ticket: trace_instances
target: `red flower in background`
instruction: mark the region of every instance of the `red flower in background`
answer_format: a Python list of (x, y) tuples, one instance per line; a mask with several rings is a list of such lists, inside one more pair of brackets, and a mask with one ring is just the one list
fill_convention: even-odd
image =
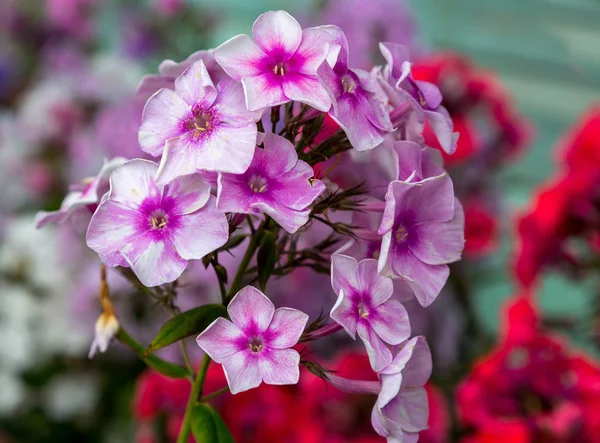
[(498, 244), (498, 222), (494, 214), (481, 199), (477, 198), (466, 201), (463, 206), (465, 215), (465, 242), (464, 254), (474, 257), (485, 255), (495, 250)]
[(515, 270), (518, 280), (526, 287), (532, 286), (545, 266), (561, 266), (570, 272), (577, 272), (585, 267), (585, 257), (578, 251), (569, 246), (567, 239), (575, 237), (581, 237), (588, 242), (594, 251), (598, 250), (598, 234), (600, 230), (600, 107), (596, 106), (590, 110), (560, 143), (560, 159), (566, 163), (567, 167), (564, 172), (559, 172), (558, 177), (539, 189), (531, 209), (518, 220), (519, 245), (515, 265)]
[[(372, 429), (370, 417), (375, 398), (367, 395), (350, 394), (339, 391), (313, 375), (303, 370), (298, 386), (263, 385), (258, 388), (235, 395), (225, 394), (211, 401), (229, 427), (236, 443), (385, 443), (385, 439), (377, 435)], [(134, 406), (134, 413), (138, 423), (137, 443), (158, 443), (153, 423), (160, 415), (167, 417), (165, 435), (168, 442), (175, 442), (184, 413), (190, 386), (189, 381), (171, 379), (149, 370), (141, 375), (138, 381)], [(446, 443), (450, 419), (443, 396), (433, 385), (427, 385), (430, 403), (430, 429), (420, 433), (420, 443)], [(343, 354), (336, 360), (325, 366), (336, 370), (336, 375), (352, 379), (377, 380), (376, 375), (372, 370), (366, 354), (350, 351)], [(210, 394), (227, 385), (220, 365), (210, 365), (203, 393)]]
[(473, 435), (463, 441), (470, 443), (521, 442), (525, 443), (548, 442), (581, 443), (600, 442), (600, 417), (597, 413), (600, 402), (600, 367), (583, 356), (574, 356), (566, 345), (541, 330), (538, 317), (528, 298), (521, 297), (512, 301), (507, 310), (502, 341), (492, 353), (475, 364), (469, 376), (460, 386), (456, 396), (460, 412), (460, 419), (465, 428), (473, 431)]

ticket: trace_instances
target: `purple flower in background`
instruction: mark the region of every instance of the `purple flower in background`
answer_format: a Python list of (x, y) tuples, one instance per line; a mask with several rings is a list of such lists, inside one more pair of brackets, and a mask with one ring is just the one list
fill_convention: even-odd
[(251, 286), (247, 286), (238, 292), (227, 308), (231, 321), (221, 318), (216, 319), (208, 328), (197, 337), (197, 343), (214, 361), (222, 365), (232, 394), (236, 394), (259, 386), (262, 382), (275, 385), (297, 384), (299, 378), (299, 368), (300, 356), (297, 351), (291, 349), (298, 341), (308, 321), (308, 315), (300, 311), (289, 308), (280, 308), (276, 310), (272, 302), (257, 289)]
[(407, 312), (400, 302), (391, 299), (393, 292), (393, 283), (391, 279), (379, 276), (377, 272), (377, 261), (372, 259), (365, 259), (359, 263), (353, 258), (345, 255), (333, 254), (332, 259), (331, 279), (333, 288), (338, 297), (337, 301), (330, 314), (332, 319), (341, 325), (354, 339), (357, 332), (364, 343), (367, 350), (372, 368), (377, 372), (381, 370), (392, 362), (392, 355), (385, 343), (392, 345), (397, 345), (405, 341), (410, 335), (410, 326)]
[(175, 80), (190, 66), (196, 62), (203, 61), (208, 72), (213, 82), (219, 82), (226, 75), (214, 58), (212, 49), (210, 50), (202, 50), (195, 52), (182, 62), (178, 62), (168, 59), (161, 62), (158, 68), (160, 74), (153, 74), (145, 75), (141, 80), (138, 86), (137, 96), (141, 99), (146, 100), (159, 90), (165, 88), (175, 90)]
[(239, 35), (222, 44), (214, 50), (214, 57), (229, 76), (243, 84), (248, 110), (254, 110), (279, 105), (292, 101), (302, 102), (324, 112), (328, 111), (331, 106), (331, 100), (325, 87), (317, 77), (317, 69), (328, 57), (330, 35), (319, 28), (308, 28), (303, 31), (299, 23), (285, 11), (269, 11), (259, 16), (253, 26), (252, 32), (254, 41), (246, 35)]
[(440, 144), (444, 151), (451, 154), (455, 151), (458, 134), (453, 133), (453, 122), (447, 110), (441, 105), (442, 99), (441, 93), (436, 85), (423, 81), (416, 81), (411, 77), (408, 52), (404, 46), (393, 43), (380, 43), (380, 50), (387, 63), (379, 77), (381, 87), (394, 109), (391, 113), (392, 123), (396, 126), (405, 130), (399, 132), (404, 134), (407, 139), (421, 143), (425, 121), (428, 121)]
[(187, 68), (175, 82), (175, 91), (163, 88), (149, 99), (144, 109), (139, 135), (139, 141), (143, 150), (154, 156), (163, 155), (157, 178), (158, 182), (164, 184), (180, 176), (194, 173), (199, 170), (217, 171), (237, 174), (244, 173), (250, 164), (256, 143), (257, 131), (256, 123), (260, 117), (260, 113), (248, 111), (245, 106), (242, 88), (238, 83), (229, 78), (222, 79), (215, 88), (203, 62), (199, 61)]
[(182, 274), (189, 260), (200, 259), (226, 243), (228, 236), (228, 225), (226, 215), (216, 210), (214, 197), (210, 196), (210, 187), (198, 174), (180, 178), (165, 186), (157, 185), (154, 179), (158, 168), (158, 164), (144, 160), (132, 160), (115, 170), (110, 178), (110, 191), (93, 216), (87, 232), (87, 245), (96, 252), (107, 266), (130, 266), (143, 285), (151, 287), (174, 281)]
[(379, 375), (382, 385), (376, 404), (372, 412), (372, 426), (380, 436), (387, 438), (389, 442), (418, 442), (418, 432), (427, 429), (429, 411), (427, 393), (424, 387), (431, 374), (432, 368), (432, 362), (429, 347), (423, 337), (415, 337), (409, 341), (402, 347), (389, 366), (381, 371)]
[(392, 152), (394, 157), (396, 170), (396, 180), (415, 182), (444, 174), (443, 161), (440, 151), (427, 147), (423, 147), (416, 143), (411, 141), (397, 141), (392, 146)]
[(376, 86), (374, 81), (366, 71), (348, 68), (348, 44), (342, 30), (334, 26), (327, 26), (322, 28), (331, 34), (340, 50), (335, 66), (331, 68), (327, 63), (323, 63), (318, 71), (320, 77), (328, 88), (333, 97), (333, 105), (328, 114), (341, 126), (353, 147), (359, 151), (370, 150), (383, 142), (385, 134), (394, 130), (384, 103), (375, 97)]
[(37, 229), (41, 228), (49, 223), (63, 223), (72, 216), (75, 220), (77, 226), (80, 218), (78, 215), (82, 215), (82, 218), (88, 220), (91, 215), (96, 209), (97, 205), (102, 197), (109, 189), (109, 178), (112, 172), (126, 162), (126, 159), (122, 157), (116, 157), (111, 160), (105, 162), (97, 176), (85, 179), (79, 184), (71, 186), (70, 191), (63, 201), (59, 210), (50, 212), (44, 211), (39, 211), (35, 217), (35, 222)]
[(461, 204), (455, 199), (452, 182), (449, 176), (442, 175), (416, 182), (394, 181), (390, 183), (386, 196), (386, 203), (383, 217), (378, 233), (383, 236), (378, 268), (381, 275), (405, 279), (413, 290), (418, 301), (424, 306), (431, 304), (439, 294), (449, 275), (449, 269), (447, 264), (459, 260), (464, 246), (464, 216)]
[(243, 175), (219, 173), (217, 196), (217, 206), (220, 211), (239, 213), (264, 213), (270, 216), (289, 233), (294, 233), (308, 221), (310, 211), (309, 207), (325, 189), (325, 183), (314, 178), (314, 171), (306, 162), (299, 160), (293, 145), (283, 137), (268, 133), (264, 136), (264, 149), (256, 147), (251, 165)]

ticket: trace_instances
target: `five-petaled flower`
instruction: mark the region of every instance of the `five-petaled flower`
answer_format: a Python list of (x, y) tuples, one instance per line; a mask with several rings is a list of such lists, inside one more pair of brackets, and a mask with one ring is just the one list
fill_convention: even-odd
[(366, 347), (373, 370), (377, 372), (381, 370), (392, 362), (392, 354), (385, 343), (392, 345), (398, 345), (410, 337), (410, 326), (407, 312), (399, 301), (390, 299), (394, 291), (392, 279), (382, 277), (377, 274), (377, 261), (372, 259), (366, 259), (358, 263), (354, 258), (339, 254), (333, 254), (332, 259), (331, 279), (333, 288), (338, 298), (330, 314), (333, 320), (340, 324), (354, 338), (357, 332)]
[(110, 178), (110, 191), (93, 216), (87, 232), (87, 245), (98, 253), (107, 266), (130, 266), (143, 285), (151, 287), (174, 281), (182, 274), (189, 260), (200, 259), (226, 243), (229, 233), (226, 216), (215, 209), (215, 198), (210, 195), (210, 187), (198, 174), (182, 177), (165, 186), (157, 185), (154, 179), (158, 166), (155, 162), (143, 160), (132, 160), (115, 170)]
[(386, 193), (386, 203), (383, 217), (378, 233), (383, 236), (379, 262), (379, 272), (385, 276), (405, 279), (412, 289), (421, 305), (428, 306), (439, 294), (450, 274), (447, 264), (459, 260), (464, 246), (464, 216), (462, 207), (455, 197), (451, 178), (444, 174), (416, 182), (409, 182), (396, 180), (391, 182)]
[(210, 326), (197, 337), (197, 343), (215, 362), (222, 364), (230, 390), (234, 394), (258, 387), (262, 382), (275, 385), (294, 384), (298, 382), (300, 356), (298, 352), (290, 348), (297, 343), (308, 321), (308, 315), (300, 311), (289, 308), (275, 308), (272, 302), (256, 288), (248, 286), (239, 291), (229, 304), (227, 310), (231, 321), (221, 318), (216, 319)]
[(244, 103), (243, 91), (240, 85), (230, 78), (224, 78), (215, 87), (203, 61), (198, 61), (187, 68), (175, 81), (175, 90), (161, 89), (149, 99), (144, 109), (139, 135), (139, 143), (144, 151), (154, 156), (163, 155), (157, 177), (159, 183), (165, 184), (180, 176), (191, 174), (199, 170), (218, 171), (240, 174), (247, 169), (252, 159), (257, 135), (256, 122), (260, 119), (261, 113), (248, 111)]
[(290, 234), (295, 232), (308, 221), (310, 211), (309, 207), (325, 189), (325, 185), (322, 181), (315, 179), (313, 170), (306, 162), (299, 160), (293, 145), (282, 137), (267, 132), (264, 137), (264, 148), (256, 147), (251, 165), (244, 174), (218, 174), (217, 208), (225, 212), (244, 213), (264, 213), (270, 216)]
[(328, 57), (330, 35), (319, 28), (308, 28), (303, 31), (299, 23), (285, 11), (269, 11), (259, 16), (252, 27), (253, 41), (246, 35), (239, 35), (222, 44), (214, 50), (214, 57), (228, 75), (243, 84), (248, 110), (254, 110), (284, 104), (290, 101), (296, 101), (307, 104), (318, 110), (326, 112), (331, 106), (331, 100), (326, 89), (317, 76), (317, 69)]

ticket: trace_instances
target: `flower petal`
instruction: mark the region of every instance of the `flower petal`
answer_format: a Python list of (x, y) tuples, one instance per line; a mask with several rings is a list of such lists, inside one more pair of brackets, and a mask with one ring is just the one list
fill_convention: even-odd
[(210, 198), (205, 206), (193, 213), (181, 217), (179, 224), (171, 236), (171, 240), (180, 257), (186, 260), (200, 259), (206, 255), (214, 251), (226, 243), (229, 237), (229, 227), (226, 215), (222, 212), (216, 210), (215, 197), (210, 195)]
[(358, 322), (356, 306), (346, 295), (343, 289), (341, 289), (336, 302), (333, 307), (330, 313), (330, 317), (344, 328), (349, 335), (354, 339), (356, 338), (357, 326)]
[(385, 342), (391, 345), (397, 345), (403, 342), (410, 337), (411, 329), (408, 314), (406, 310), (400, 302), (396, 300), (388, 300), (374, 310), (373, 314), (368, 316), (368, 320), (371, 327), (380, 338)]
[(159, 199), (161, 195), (161, 191), (156, 184), (154, 180), (158, 167), (156, 163), (145, 160), (136, 159), (125, 163), (124, 165), (116, 169), (110, 176), (110, 200), (121, 203), (129, 208), (136, 209), (147, 198)]
[(252, 212), (250, 206), (253, 201), (256, 194), (251, 191), (246, 174), (239, 175), (231, 174), (225, 174), (219, 173), (217, 187), (217, 208), (221, 211), (225, 212), (244, 213)]
[(331, 114), (332, 118), (340, 125), (348, 137), (349, 141), (356, 150), (363, 151), (372, 149), (379, 145), (383, 142), (385, 133), (381, 130), (372, 124), (366, 113), (371, 111), (364, 105), (371, 106), (367, 101), (359, 100), (354, 94), (344, 93), (338, 98), (335, 113)]
[(229, 77), (224, 77), (217, 85), (217, 97), (211, 109), (218, 111), (222, 119), (226, 121), (231, 126), (247, 126), (249, 122), (257, 122), (261, 117), (264, 110), (254, 111), (249, 111), (246, 106), (243, 86), (238, 82)]
[(270, 72), (252, 76), (246, 76), (241, 79), (245, 95), (245, 100), (248, 111), (256, 111), (268, 107), (281, 105), (291, 101), (284, 93), (282, 81), (282, 77), (278, 76)]
[(181, 120), (188, 116), (190, 112), (190, 108), (182, 98), (176, 93), (169, 89), (161, 89), (152, 96), (147, 102), (144, 108), (142, 116), (142, 121), (138, 135), (138, 140), (142, 150), (155, 157), (159, 156), (163, 151), (166, 140), (171, 138), (180, 136), (183, 132), (180, 126)]
[(292, 349), (267, 349), (258, 355), (258, 365), (261, 378), (265, 383), (273, 385), (290, 385), (298, 383), (299, 377), (299, 368), (300, 356), (298, 352)]
[(288, 207), (297, 210), (304, 210), (314, 202), (326, 189), (326, 185), (320, 180), (314, 179), (314, 173), (313, 168), (303, 161), (298, 161), (291, 171), (277, 179), (269, 181), (268, 189), (272, 198), (279, 202), (283, 203)]
[(455, 199), (455, 215), (450, 221), (439, 223), (425, 223), (414, 227), (418, 241), (412, 243), (408, 246), (414, 254), (421, 260), (426, 263), (432, 265), (446, 264), (460, 260), (465, 241), (464, 236), (464, 214), (463, 209), (459, 201)]
[(293, 234), (300, 228), (305, 225), (308, 221), (310, 213), (310, 209), (300, 211), (292, 209), (275, 201), (271, 201), (269, 202), (257, 202), (250, 205), (252, 209), (265, 213), (275, 220), (281, 227), (289, 233)]
[(247, 350), (236, 353), (225, 359), (222, 363), (224, 371), (231, 393), (235, 394), (246, 391), (250, 389), (258, 387), (262, 381), (257, 359), (250, 355), (251, 351)]
[(261, 74), (260, 63), (266, 56), (262, 50), (246, 35), (238, 35), (225, 42), (215, 49), (213, 54), (215, 59), (228, 75), (237, 81), (241, 81), (243, 76), (255, 76)]
[(251, 168), (253, 172), (272, 179), (283, 175), (289, 172), (298, 163), (298, 157), (294, 145), (286, 139), (277, 135), (267, 132), (264, 136), (264, 149), (257, 148), (253, 160)]
[(403, 387), (420, 387), (425, 385), (431, 376), (432, 370), (432, 358), (430, 350), (426, 340), (423, 336), (419, 336), (412, 339), (404, 346), (400, 352), (408, 354), (408, 360), (405, 366), (402, 370), (403, 378)]
[(227, 309), (232, 322), (249, 336), (259, 335), (267, 330), (273, 318), (275, 308), (272, 302), (259, 290), (251, 286), (246, 286), (237, 293), (229, 304)]
[(457, 135), (453, 133), (453, 126), (452, 121), (446, 110), (442, 107), (439, 107), (436, 112), (432, 111), (425, 111), (425, 114), (431, 127), (437, 138), (443, 150), (448, 154), (453, 154), (456, 150)]
[(299, 23), (288, 13), (284, 11), (269, 11), (260, 15), (255, 22), (252, 29), (253, 38), (261, 49), (270, 56), (279, 58), (284, 61), (290, 58), (296, 51), (300, 44), (302, 37), (302, 29)]
[(156, 173), (156, 182), (161, 185), (168, 184), (177, 178), (192, 174), (198, 171), (196, 167), (199, 147), (197, 141), (192, 140), (191, 137), (184, 136), (182, 137), (170, 139), (166, 141), (165, 148), (159, 167)]
[(294, 56), (288, 63), (292, 72), (296, 72), (308, 75), (315, 76), (319, 67), (325, 62), (330, 47), (329, 42), (332, 41), (332, 35), (318, 27), (305, 29), (302, 33), (302, 40)]
[(197, 105), (206, 110), (212, 105), (215, 100), (217, 95), (217, 91), (203, 61), (200, 60), (187, 67), (183, 73), (175, 79), (175, 92), (187, 103), (190, 108)]
[(149, 232), (148, 234), (139, 236), (135, 240), (124, 245), (120, 249), (121, 253), (143, 285), (149, 287), (153, 287), (172, 282), (181, 276), (187, 265), (187, 261), (182, 259), (177, 253), (169, 240), (156, 240)]
[(320, 111), (325, 112), (329, 111), (332, 105), (331, 98), (326, 88), (320, 80), (316, 77), (306, 75), (298, 73), (290, 73), (281, 77), (283, 81), (282, 85), (284, 94), (289, 100), (296, 101), (307, 104)]
[(359, 287), (364, 291), (369, 293), (372, 305), (376, 307), (389, 300), (392, 295), (394, 290), (392, 280), (388, 278), (382, 277), (378, 274), (377, 265), (377, 261), (373, 259), (363, 259), (358, 266), (358, 275)]
[(352, 257), (336, 253), (331, 256), (331, 281), (334, 292), (338, 294), (343, 290), (348, 297), (360, 287), (358, 276), (358, 261)]
[(309, 317), (308, 315), (298, 310), (284, 307), (285, 308), (278, 308), (275, 312), (269, 328), (263, 336), (267, 345), (271, 348), (280, 349), (289, 348), (293, 346), (297, 343), (305, 328)]
[(214, 321), (197, 337), (196, 342), (201, 349), (208, 354), (211, 359), (218, 363), (222, 363), (227, 358), (247, 348), (247, 345), (241, 348), (241, 344), (248, 339), (241, 330), (230, 321), (220, 317)]
[(392, 148), (395, 161), (395, 166), (397, 169), (396, 180), (405, 181), (412, 176), (414, 177), (415, 181), (419, 181), (424, 178), (422, 168), (422, 162), (423, 148), (415, 142), (402, 140), (394, 143)]
[(199, 146), (196, 165), (198, 169), (210, 171), (225, 172), (235, 174), (241, 174), (245, 172), (251, 164), (255, 149), (257, 134), (257, 126), (252, 122), (242, 127), (231, 127), (224, 124), (214, 127), (210, 135), (205, 139), (203, 144)]
[(122, 246), (135, 240), (138, 235), (136, 228), (139, 218), (139, 213), (120, 203), (108, 200), (99, 205), (90, 222), (86, 237), (87, 246), (102, 256), (112, 257), (115, 253), (120, 255), (119, 251)]
[(195, 174), (178, 178), (165, 187), (163, 191), (163, 201), (171, 198), (175, 205), (173, 213), (180, 215), (188, 214), (202, 208), (208, 201), (210, 194), (210, 185), (199, 174)]
[(419, 432), (427, 428), (429, 409), (427, 394), (424, 387), (407, 390), (401, 390), (400, 394), (386, 405), (382, 410), (384, 417), (400, 426), (402, 430), (410, 432)]
[(392, 356), (391, 352), (388, 348), (375, 332), (375, 331), (368, 326), (363, 322), (358, 322), (357, 333), (364, 343), (372, 369), (376, 372), (380, 371), (392, 362)]

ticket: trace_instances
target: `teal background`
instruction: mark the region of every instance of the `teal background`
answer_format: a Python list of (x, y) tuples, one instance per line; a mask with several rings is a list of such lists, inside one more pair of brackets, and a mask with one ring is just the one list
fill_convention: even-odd
[[(506, 199), (506, 214), (503, 223), (504, 234), (501, 250), (488, 260), (485, 273), (472, 276), (475, 287), (475, 307), (482, 324), (492, 332), (497, 329), (501, 302), (516, 291), (510, 275), (510, 264), (513, 256), (515, 215), (531, 201), (533, 189), (553, 174), (557, 166), (554, 148), (561, 135), (592, 102), (600, 98), (600, 2), (594, 0), (412, 0), (411, 4), (424, 41), (433, 49), (450, 49), (467, 54), (480, 66), (495, 71), (512, 95), (520, 111), (533, 122), (536, 132), (534, 144), (518, 161), (495, 178)], [(285, 9), (299, 18), (308, 16), (318, 5), (317, 1), (262, 0), (258, 1), (228, 0), (195, 0), (199, 4), (220, 11), (222, 22), (212, 37), (214, 45), (241, 32), (249, 33), (255, 17), (262, 12), (272, 9)], [(545, 313), (584, 319), (590, 310), (591, 282), (571, 282), (557, 275), (546, 277), (537, 294)]]

